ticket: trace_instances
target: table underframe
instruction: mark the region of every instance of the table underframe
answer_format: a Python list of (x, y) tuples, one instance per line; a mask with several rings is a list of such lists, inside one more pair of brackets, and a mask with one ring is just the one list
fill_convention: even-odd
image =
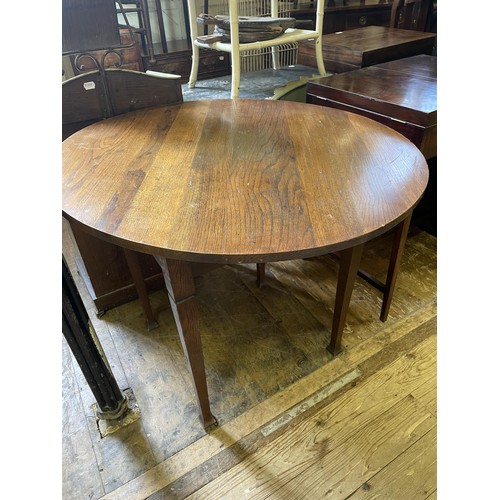
[[(211, 412), (200, 331), (200, 325), (193, 269), (197, 264), (186, 261), (154, 256), (162, 270), (169, 299), (179, 335), (194, 387), (203, 426), (207, 429), (217, 424), (217, 420)], [(334, 357), (342, 351), (341, 341), (356, 277), (360, 275), (383, 292), (383, 297), (380, 320), (385, 322), (387, 319), (411, 219), (412, 211), (395, 227), (392, 249), (385, 283), (375, 282), (360, 271), (360, 265), (364, 243), (359, 244), (336, 252), (339, 263), (339, 270), (334, 307), (330, 343), (326, 348)], [(257, 278), (259, 284), (263, 278), (263, 267), (260, 263), (257, 267)]]

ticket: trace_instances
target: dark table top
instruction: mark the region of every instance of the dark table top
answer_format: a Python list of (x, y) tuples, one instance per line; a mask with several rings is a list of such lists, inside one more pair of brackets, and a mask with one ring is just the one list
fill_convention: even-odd
[(413, 57), (392, 61), (314, 80), (307, 83), (307, 93), (341, 102), (348, 105), (423, 126), (429, 126), (437, 123), (437, 57), (422, 54)]
[[(322, 41), (323, 57), (326, 69), (334, 73), (340, 73), (420, 54), (433, 54), (436, 34), (425, 32), (381, 26), (366, 26), (364, 27), (322, 35)], [(315, 54), (315, 47), (313, 42), (309, 41), (299, 45), (298, 63), (312, 65)]]
[(363, 53), (374, 51), (386, 50), (390, 47), (403, 44), (403, 45), (421, 40), (434, 40), (437, 35), (433, 33), (374, 25), (323, 35), (323, 44), (327, 49), (335, 47), (340, 50), (343, 48), (350, 51), (356, 51)]

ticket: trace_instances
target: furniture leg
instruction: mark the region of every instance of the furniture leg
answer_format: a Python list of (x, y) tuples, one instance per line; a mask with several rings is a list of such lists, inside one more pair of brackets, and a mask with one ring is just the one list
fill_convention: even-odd
[(159, 256), (155, 256), (157, 261), (162, 269), (169, 298), (175, 320), (196, 393), (202, 423), (205, 428), (217, 423), (210, 409), (203, 354), (200, 333), (197, 305), (195, 295), (195, 288), (191, 265), (187, 262), (169, 259)]
[(197, 79), (199, 63), (199, 47), (196, 46), (193, 41), (192, 46), (192, 62), (190, 75), (188, 83), (188, 88), (192, 88), (195, 86)]
[(272, 54), (272, 66), (274, 70), (276, 70), (280, 69), (279, 54), (279, 52), (278, 47), (274, 46), (271, 48)]
[(239, 52), (236, 54), (232, 54), (232, 58), (231, 65), (232, 63), (231, 95), (231, 99), (235, 99), (239, 97), (240, 77), (240, 71), (241, 73), (240, 64), (240, 56)]
[(148, 293), (139, 260), (137, 252), (124, 248), (123, 247), (124, 254), (138, 294), (139, 300), (142, 306), (146, 318), (146, 322), (148, 330), (151, 330), (158, 327), (158, 324), (152, 311)]
[(412, 214), (410, 213), (396, 228), (393, 243), (384, 291), (380, 320), (384, 322), (387, 320), (390, 307), (392, 300), (396, 280), (399, 270), (410, 224)]
[(257, 285), (259, 288), (263, 285), (265, 277), (265, 263), (257, 263)]
[(241, 61), (239, 45), (238, 9), (237, 6), (237, 2), (231, 1), (229, 3), (230, 26), (231, 38), (231, 71), (232, 75), (231, 82), (231, 99), (235, 99), (239, 97), (240, 78), (241, 68)]
[(322, 76), (326, 76), (326, 71), (323, 58), (322, 47), (322, 37), (320, 37), (315, 40), (315, 48), (316, 60), (319, 73)]
[(335, 301), (331, 336), (331, 340), (327, 349), (334, 355), (340, 353), (341, 349), (341, 340), (351, 297), (360, 263), (363, 249), (363, 244), (361, 244), (338, 252), (340, 261), (340, 266)]

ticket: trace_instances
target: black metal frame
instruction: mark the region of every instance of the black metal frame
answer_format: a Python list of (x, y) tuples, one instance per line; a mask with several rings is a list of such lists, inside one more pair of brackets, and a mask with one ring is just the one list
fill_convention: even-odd
[(72, 277), (66, 262), (63, 256), (62, 261), (62, 331), (74, 356), (80, 367), (99, 407), (98, 416), (105, 420), (114, 420), (122, 418), (129, 412), (128, 399), (121, 391), (107, 360), (98, 338), (90, 324), (89, 317), (75, 283)]

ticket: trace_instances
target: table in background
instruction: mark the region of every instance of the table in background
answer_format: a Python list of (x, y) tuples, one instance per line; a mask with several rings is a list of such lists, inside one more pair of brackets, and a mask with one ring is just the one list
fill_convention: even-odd
[[(379, 26), (366, 26), (361, 28), (323, 35), (322, 39), (323, 57), (326, 70), (335, 73), (342, 73), (385, 62), (421, 54), (432, 55), (434, 50), (436, 34), (424, 32)], [(299, 44), (298, 53), (298, 63), (309, 66), (314, 66), (315, 56), (314, 42), (307, 41)]]
[(186, 102), (180, 105), (133, 112), (92, 125), (74, 134), (63, 143), (63, 215), (95, 236), (124, 247), (154, 255), (162, 269), (172, 309), (195, 388), (203, 424), (207, 427), (216, 422), (210, 409), (197, 309), (194, 277), (200, 267), (238, 263), (261, 263), (317, 256), (335, 252), (339, 257), (340, 263), (329, 350), (336, 355), (340, 351), (342, 333), (364, 243), (394, 228), (399, 235), (392, 251), (383, 303), (388, 310), (412, 212), (423, 193), (428, 180), (427, 164), (419, 150), (405, 138), (387, 127), (352, 113), (295, 102), (240, 99)]

